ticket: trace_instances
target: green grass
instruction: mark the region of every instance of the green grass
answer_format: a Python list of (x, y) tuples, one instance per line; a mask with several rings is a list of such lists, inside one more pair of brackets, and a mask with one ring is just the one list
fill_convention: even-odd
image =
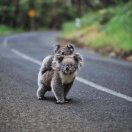
[(0, 36), (7, 35), (8, 35), (12, 33), (23, 32), (24, 30), (20, 28), (15, 29), (4, 25), (0, 25)]
[[(126, 50), (124, 51), (132, 50), (132, 12), (131, 8), (132, 6), (132, 2), (127, 3), (129, 4), (123, 5), (119, 5), (115, 7), (111, 7), (104, 9), (96, 11), (91, 11), (81, 18), (80, 17), (81, 23), (81, 28), (77, 30), (75, 26), (75, 22), (68, 22), (63, 25), (62, 36), (63, 38), (70, 39), (75, 39), (82, 44), (83, 44), (89, 47), (96, 48), (109, 47), (113, 49)], [(80, 34), (80, 38), (78, 38), (76, 32), (78, 31)]]

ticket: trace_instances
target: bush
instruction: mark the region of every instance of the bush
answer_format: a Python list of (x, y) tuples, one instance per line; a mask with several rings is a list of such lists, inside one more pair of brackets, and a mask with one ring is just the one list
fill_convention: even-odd
[(131, 0), (130, 2), (124, 5), (125, 4), (121, 4), (117, 6), (107, 8), (96, 11), (91, 11), (89, 12), (79, 20), (81, 20), (81, 27), (78, 31), (80, 34), (80, 38), (78, 38), (76, 37), (76, 33), (77, 29), (76, 29), (74, 21), (63, 24), (63, 27), (62, 36), (68, 39), (72, 39), (75, 40), (75, 38), (78, 42), (83, 44), (89, 47), (96, 48), (94, 49), (98, 48), (109, 47), (116, 50), (118, 49), (121, 50), (126, 50), (124, 51), (132, 50), (132, 35), (131, 37), (132, 31), (132, 15), (131, 4), (132, 6)]

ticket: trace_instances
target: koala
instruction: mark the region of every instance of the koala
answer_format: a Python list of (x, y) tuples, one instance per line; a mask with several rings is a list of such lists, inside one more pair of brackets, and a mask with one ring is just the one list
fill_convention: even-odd
[(60, 45), (56, 45), (56, 47), (54, 51), (54, 54), (53, 55), (49, 55), (45, 58), (44, 59), (41, 66), (40, 70), (41, 74), (43, 74), (48, 70), (52, 70), (52, 64), (53, 58), (55, 54), (66, 55), (70, 55), (74, 53), (74, 49), (75, 49), (73, 45), (73, 44), (68, 43), (66, 44)]
[(64, 56), (66, 55), (58, 55), (58, 54), (54, 56), (52, 64), (52, 70), (46, 71), (43, 75), (41, 74), (38, 75), (38, 84), (37, 97), (40, 101), (41, 100), (46, 98), (44, 96), (47, 91), (52, 91), (56, 99), (56, 103), (59, 104), (67, 103), (71, 100), (69, 99), (67, 99), (67, 95), (71, 88), (75, 79), (77, 71), (82, 65), (83, 63), (83, 59), (81, 55), (77, 53), (73, 53), (75, 54)]

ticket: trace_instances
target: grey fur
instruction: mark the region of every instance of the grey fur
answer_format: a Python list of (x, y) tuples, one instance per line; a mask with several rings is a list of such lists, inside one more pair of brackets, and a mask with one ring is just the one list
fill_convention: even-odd
[[(70, 55), (74, 53), (74, 45), (69, 43), (67, 43), (67, 44), (62, 46), (60, 45), (56, 45), (55, 51), (54, 49), (55, 54), (64, 55)], [(43, 61), (41, 68), (41, 74), (44, 74), (46, 71), (51, 70), (52, 70), (52, 65), (51, 67), (52, 63), (53, 60), (54, 56), (54, 55), (50, 55), (46, 57)]]
[(41, 69), (38, 75), (38, 86), (37, 95), (38, 99), (43, 99), (46, 92), (52, 90), (54, 94), (57, 101), (57, 103), (63, 103), (67, 102), (67, 98), (66, 100), (67, 95), (70, 90), (76, 76), (76, 73), (78, 68), (80, 64), (83, 59), (80, 60), (79, 57), (83, 58), (79, 55), (78, 60), (75, 59), (76, 54), (72, 54), (74, 55), (61, 56), (63, 55), (55, 55), (53, 59), (53, 65), (52, 69), (53, 70), (47, 71), (43, 74), (41, 74)]

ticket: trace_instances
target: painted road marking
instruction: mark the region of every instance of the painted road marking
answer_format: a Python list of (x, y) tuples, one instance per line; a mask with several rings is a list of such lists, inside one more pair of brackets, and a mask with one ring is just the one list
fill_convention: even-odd
[(22, 53), (17, 50), (13, 49), (11, 49), (12, 52), (21, 57), (22, 57), (22, 58), (37, 64), (40, 65), (41, 65), (41, 62), (31, 57), (26, 55), (27, 54)]
[(124, 99), (128, 101), (132, 102), (132, 97), (125, 95), (119, 92), (117, 92), (113, 90), (111, 90), (107, 88), (102, 86), (90, 81), (85, 79), (81, 77), (76, 77), (76, 80), (80, 82), (90, 86), (98, 90), (108, 93), (113, 95)]
[(37, 34), (35, 31), (34, 33), (30, 33), (29, 35), (29, 33), (19, 34), (13, 35), (8, 37), (4, 39), (3, 44), (4, 47), (7, 47), (8, 41), (11, 39), (19, 37), (27, 37), (28, 35), (28, 37), (32, 36), (36, 36)]
[[(14, 38), (15, 39), (19, 37), (30, 37), (38, 35), (38, 32), (31, 32), (29, 33), (28, 31), (27, 33), (23, 33), (10, 36), (5, 38), (3, 42), (3, 46), (6, 47), (8, 46), (8, 41), (9, 41)], [(132, 66), (131, 63), (127, 62), (124, 63), (123, 61), (121, 61), (123, 62), (112, 59), (108, 58), (110, 59), (106, 58), (99, 58), (101, 57), (98, 58), (90, 56), (91, 57), (87, 56), (84, 56), (85, 58), (90, 59), (97, 61), (103, 61), (103, 62), (107, 60), (107, 62), (117, 64), (124, 66)]]
[[(77, 78), (76, 76), (76, 80), (84, 84), (92, 87), (103, 92), (106, 92), (107, 93), (115, 96), (126, 100), (130, 102), (132, 102), (132, 97), (125, 95), (119, 92), (117, 92), (113, 90), (111, 90), (107, 88), (102, 86), (90, 81), (78, 76)], [(29, 56), (15, 49), (11, 49), (12, 52), (17, 55), (24, 59), (39, 65), (41, 65), (41, 61), (40, 61)]]

